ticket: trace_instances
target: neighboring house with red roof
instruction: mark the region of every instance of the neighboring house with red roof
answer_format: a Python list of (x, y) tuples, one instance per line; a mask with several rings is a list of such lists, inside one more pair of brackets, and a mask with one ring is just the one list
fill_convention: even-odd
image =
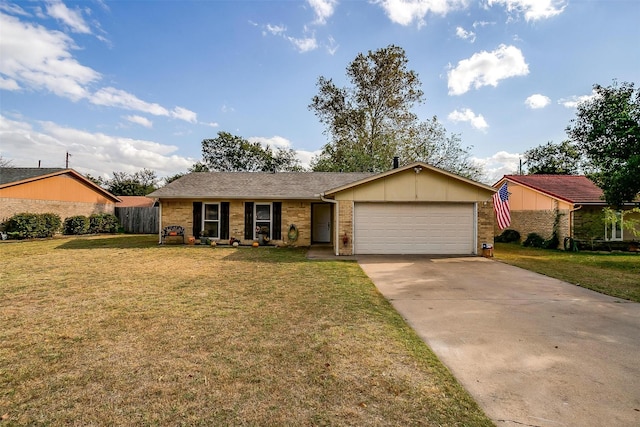
[(79, 215), (88, 216), (92, 214), (113, 213), (119, 198), (72, 169), (54, 168), (19, 168), (0, 168), (0, 223), (18, 213), (57, 213), (63, 221), (68, 217)]
[[(608, 206), (604, 199), (602, 190), (585, 176), (567, 175), (506, 175), (493, 186), (498, 188), (507, 181), (511, 214), (511, 224), (508, 228), (516, 230), (520, 233), (523, 239), (530, 233), (534, 232), (547, 239), (552, 236), (555, 222), (557, 222), (558, 236), (561, 242), (566, 236), (584, 240), (632, 240), (635, 236), (623, 227), (622, 221), (605, 226), (603, 208)], [(639, 203), (630, 203), (622, 207), (622, 210), (630, 210)], [(501, 234), (499, 230), (495, 234)]]

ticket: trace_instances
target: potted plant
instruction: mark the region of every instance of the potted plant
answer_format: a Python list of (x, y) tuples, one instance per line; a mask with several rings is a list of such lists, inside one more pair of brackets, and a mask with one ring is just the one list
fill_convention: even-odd
[(256, 233), (258, 237), (258, 241), (259, 245), (263, 245), (267, 244), (270, 240), (269, 235), (269, 227), (267, 226), (257, 226), (256, 229)]

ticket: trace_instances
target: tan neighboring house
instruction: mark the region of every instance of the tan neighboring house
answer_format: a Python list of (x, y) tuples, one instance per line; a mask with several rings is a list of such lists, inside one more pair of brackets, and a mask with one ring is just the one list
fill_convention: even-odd
[(478, 254), (483, 243), (493, 243), (494, 216), (491, 197), (496, 192), (493, 188), (422, 163), (416, 163), (378, 174), (302, 172), (280, 173), (204, 172), (188, 174), (153, 192), (147, 196), (158, 199), (160, 206), (160, 229), (172, 225), (183, 226), (188, 234), (197, 238), (204, 231), (206, 236), (222, 242), (237, 239), (243, 244), (251, 244), (265, 234), (271, 244), (286, 246), (331, 245), (337, 255), (368, 254)]
[[(493, 186), (498, 189), (507, 181), (512, 224), (507, 228), (517, 230), (523, 239), (530, 233), (536, 233), (545, 238), (551, 237), (556, 220), (561, 244), (566, 236), (581, 240), (593, 240), (616, 241), (631, 240), (635, 237), (629, 231), (624, 229), (622, 220), (606, 225), (604, 221), (603, 208), (608, 206), (603, 197), (603, 191), (585, 176), (563, 175), (506, 175)], [(629, 210), (638, 205), (638, 203), (629, 203), (619, 210)], [(496, 230), (496, 235), (500, 234), (500, 230)]]
[(63, 221), (70, 216), (106, 213), (114, 214), (115, 206), (119, 199), (72, 169), (52, 168), (0, 168), (0, 223), (19, 213), (57, 213)]

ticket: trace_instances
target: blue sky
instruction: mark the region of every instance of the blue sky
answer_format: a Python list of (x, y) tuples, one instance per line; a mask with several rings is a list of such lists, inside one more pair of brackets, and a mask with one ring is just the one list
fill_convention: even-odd
[(113, 171), (135, 172), (145, 167), (156, 171), (159, 177), (185, 171), (201, 157), (201, 141), (224, 131), (266, 144), (294, 148), (304, 164), (327, 142), (321, 125), (309, 107), (319, 75), (331, 78), (339, 85), (346, 85), (345, 68), (358, 54), (395, 44), (405, 49), (410, 67), (419, 74), (426, 101), (414, 109), (421, 119), (436, 115), (450, 133), (460, 134), (464, 146), (471, 146), (472, 157), (484, 165), (488, 183), (516, 170), (522, 152), (549, 141), (559, 142), (566, 138), (565, 129), (575, 114), (575, 103), (592, 95), (592, 84), (610, 85), (614, 79), (640, 84), (640, 0), (382, 0), (196, 1), (99, 1), (0, 1), (0, 156), (21, 167), (65, 167), (65, 152), (71, 153), (70, 166), (82, 173), (109, 177)]

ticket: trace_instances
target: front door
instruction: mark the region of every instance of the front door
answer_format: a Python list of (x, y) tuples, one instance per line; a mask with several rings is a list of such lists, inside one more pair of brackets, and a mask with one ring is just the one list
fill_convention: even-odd
[(313, 223), (312, 234), (312, 240), (316, 243), (329, 243), (331, 240), (331, 204), (312, 204), (312, 219)]

